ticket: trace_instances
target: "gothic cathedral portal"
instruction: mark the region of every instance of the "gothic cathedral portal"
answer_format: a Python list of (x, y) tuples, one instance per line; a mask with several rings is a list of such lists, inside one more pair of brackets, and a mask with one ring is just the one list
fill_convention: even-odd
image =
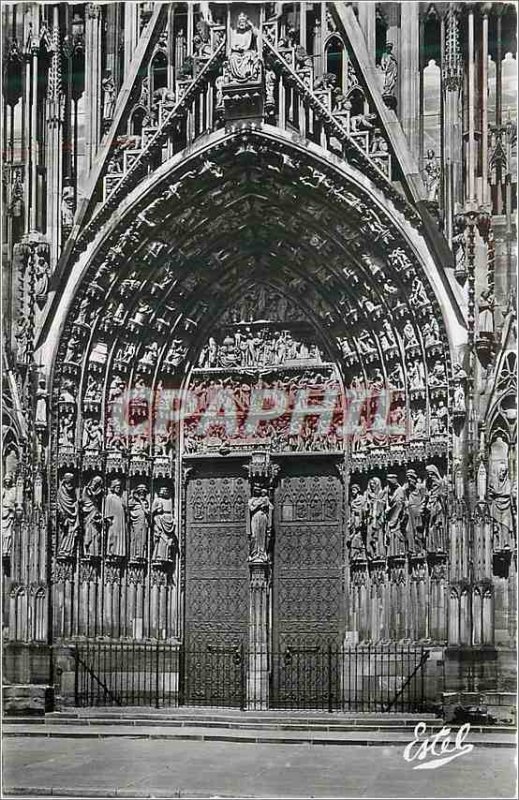
[(516, 111), (507, 88), (515, 51), (515, 8), (502, 3), (378, 3), (13, 3), (2, 9), (5, 35), (4, 182), (6, 280), (3, 541), (6, 702), (23, 706), (24, 682), (54, 706), (96, 704), (372, 711), (442, 709), (455, 691), (461, 704), (477, 690), (492, 708), (515, 691), (516, 569), (515, 479), (516, 475), (516, 316), (511, 294), (515, 273)]

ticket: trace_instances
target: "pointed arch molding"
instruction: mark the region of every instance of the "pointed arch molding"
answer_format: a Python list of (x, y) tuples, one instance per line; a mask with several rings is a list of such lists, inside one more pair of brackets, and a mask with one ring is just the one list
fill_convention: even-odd
[[(225, 173), (229, 166), (235, 175), (255, 169), (263, 170), (264, 181), (258, 180), (250, 195), (264, 197), (270, 184), (270, 195), (277, 196), (284, 211), (278, 233), (292, 225), (292, 248), (300, 247), (301, 253), (310, 252), (297, 227), (297, 218), (313, 221), (313, 232), (336, 242), (321, 252), (310, 249), (312, 265), (328, 261), (331, 249), (337, 258), (360, 266), (362, 256), (375, 257), (384, 262), (389, 276), (399, 274), (399, 284), (410, 291), (413, 274), (423, 281), (433, 312), (441, 318), (451, 357), (466, 343), (466, 329), (456, 291), (447, 274), (438, 269), (427, 243), (420, 219), (408, 203), (399, 208), (354, 167), (312, 143), (268, 125), (217, 130), (197, 140), (196, 144), (165, 162), (140, 183), (114, 211), (73, 265), (68, 276), (56, 290), (42, 330), (38, 355), (50, 372), (56, 362), (59, 341), (70, 319), (70, 314), (82, 291), (93, 278), (99, 266), (111, 261), (122, 276), (122, 265), (145, 243), (161, 241), (161, 215), (169, 221), (187, 208), (197, 209), (208, 191), (219, 203), (226, 194), (229, 201), (220, 203), (227, 211), (240, 197), (237, 185), (233, 197)], [(233, 231), (221, 229), (224, 236), (216, 245), (223, 251), (233, 240)], [(178, 230), (169, 243), (169, 251), (173, 253), (183, 237)], [(395, 250), (406, 253), (405, 260), (390, 259)], [(148, 253), (145, 269), (148, 273), (153, 256)], [(164, 250), (157, 245), (157, 253), (164, 259)], [(347, 289), (349, 280), (347, 276), (343, 281)], [(204, 237), (203, 224), (198, 236)]]

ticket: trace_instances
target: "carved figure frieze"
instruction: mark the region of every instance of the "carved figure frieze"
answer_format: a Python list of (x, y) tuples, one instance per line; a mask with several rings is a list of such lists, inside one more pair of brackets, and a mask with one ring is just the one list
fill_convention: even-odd
[(425, 467), (423, 481), (414, 469), (407, 470), (405, 483), (401, 484), (396, 473), (388, 472), (384, 479), (374, 475), (367, 479), (365, 492), (353, 479), (349, 492), (349, 518), (348, 543), (350, 562), (413, 557), (423, 557), (428, 554), (436, 556), (446, 551), (447, 521), (447, 484), (438, 467), (432, 464)]
[(307, 361), (321, 364), (321, 355), (318, 346), (295, 340), (290, 330), (272, 331), (268, 328), (254, 329), (250, 327), (234, 329), (233, 334), (226, 335), (221, 342), (217, 343), (214, 337), (210, 337), (207, 344), (203, 349), (198, 363), (199, 367), (207, 368), (224, 367), (258, 367), (280, 365), (294, 362)]

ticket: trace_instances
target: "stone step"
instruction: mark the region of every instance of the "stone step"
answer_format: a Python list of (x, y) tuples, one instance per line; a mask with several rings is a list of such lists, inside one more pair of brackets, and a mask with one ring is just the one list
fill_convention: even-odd
[[(359, 746), (394, 746), (405, 747), (413, 738), (411, 731), (395, 730), (390, 732), (374, 731), (291, 731), (273, 730), (263, 733), (252, 730), (216, 730), (206, 727), (196, 728), (187, 726), (180, 731), (172, 731), (168, 726), (144, 727), (137, 727), (130, 725), (89, 725), (85, 727), (69, 725), (51, 725), (31, 726), (3, 724), (3, 733), (4, 737), (31, 737), (85, 739), (125, 738), (130, 739), (153, 739), (207, 742), (226, 742), (268, 744), (300, 744)], [(479, 746), (502, 748), (516, 748), (516, 736), (510, 733), (480, 733), (470, 730), (468, 740)]]

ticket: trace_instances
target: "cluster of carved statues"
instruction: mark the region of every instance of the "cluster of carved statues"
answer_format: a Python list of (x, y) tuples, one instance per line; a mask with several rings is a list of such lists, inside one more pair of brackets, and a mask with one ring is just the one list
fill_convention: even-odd
[(247, 326), (244, 330), (238, 329), (224, 337), (219, 344), (214, 337), (210, 337), (207, 344), (202, 350), (198, 364), (200, 368), (231, 367), (257, 367), (281, 365), (291, 362), (304, 361), (321, 362), (321, 354), (318, 347), (313, 344), (309, 345), (294, 338), (289, 330), (271, 331), (266, 327), (256, 331)]
[(57, 494), (57, 520), (58, 528), (57, 557), (68, 558), (74, 555), (77, 543), (82, 557), (87, 559), (105, 557), (109, 559), (128, 559), (132, 562), (146, 562), (150, 550), (152, 563), (174, 562), (178, 548), (171, 491), (165, 486), (159, 488), (152, 502), (147, 485), (141, 484), (125, 492), (120, 478), (111, 479), (106, 492), (103, 477), (95, 475), (85, 484), (79, 496), (72, 473), (64, 473), (60, 481)]
[(339, 428), (332, 425), (327, 433), (320, 433), (315, 422), (307, 419), (296, 432), (292, 433), (290, 429), (292, 419), (288, 414), (282, 417), (263, 423), (252, 434), (247, 431), (245, 425), (240, 426), (230, 435), (224, 426), (220, 426), (216, 423), (211, 429), (209, 436), (199, 433), (197, 422), (186, 423), (184, 427), (184, 448), (186, 453), (201, 453), (215, 449), (215, 441), (223, 447), (240, 445), (244, 446), (253, 442), (255, 446), (261, 443), (267, 445), (272, 452), (290, 451), (295, 452), (329, 452), (341, 450), (343, 446), (339, 433)]
[(284, 295), (275, 292), (267, 286), (259, 285), (244, 293), (236, 305), (226, 312), (221, 319), (224, 324), (233, 324), (257, 321), (267, 322), (286, 322), (300, 320), (302, 316), (301, 311), (293, 301)]
[(405, 482), (400, 485), (397, 474), (386, 474), (384, 486), (380, 477), (369, 477), (365, 491), (355, 482), (350, 485), (349, 510), (349, 542), (350, 561), (363, 561), (367, 558), (380, 559), (393, 556), (423, 556), (430, 552), (447, 552), (447, 487), (446, 480), (435, 465), (427, 465), (424, 478), (420, 480), (415, 470), (407, 469)]

